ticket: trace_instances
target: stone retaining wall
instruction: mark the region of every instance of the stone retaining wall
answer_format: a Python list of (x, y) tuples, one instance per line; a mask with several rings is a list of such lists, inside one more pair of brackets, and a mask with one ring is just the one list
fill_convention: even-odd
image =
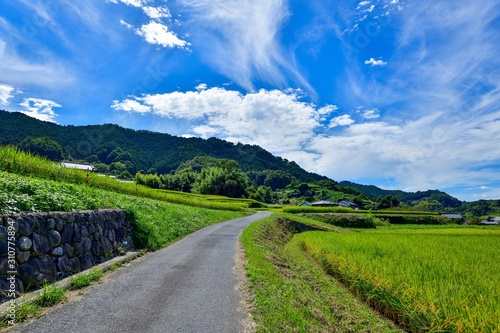
[[(8, 250), (8, 234), (9, 226), (14, 226), (16, 245), (15, 253), (16, 291), (22, 292), (29, 287), (37, 287), (47, 282), (52, 282), (92, 267), (97, 264), (115, 257), (123, 251), (133, 249), (132, 230), (127, 214), (124, 210), (98, 210), (96, 211), (36, 213), (17, 215), (0, 215), (0, 291), (9, 289), (10, 283), (7, 279), (9, 272), (13, 271), (9, 261)], [(5, 300), (5, 295), (0, 296), (0, 300)]]

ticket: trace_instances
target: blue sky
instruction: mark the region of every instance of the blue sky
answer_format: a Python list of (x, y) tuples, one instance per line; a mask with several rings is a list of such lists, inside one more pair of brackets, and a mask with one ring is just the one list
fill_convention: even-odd
[(67, 0), (0, 0), (0, 109), (19, 111), (36, 118), (65, 125), (115, 123), (128, 128), (152, 130), (181, 136), (216, 137), (230, 141), (259, 145), (276, 155), (295, 161), (304, 168), (339, 181), (344, 180), (409, 191), (439, 189), (466, 201), (500, 198), (500, 6), (496, 0), (455, 1), (407, 0), (334, 1), (330, 0), (169, 0), (93, 0), (76, 2)]

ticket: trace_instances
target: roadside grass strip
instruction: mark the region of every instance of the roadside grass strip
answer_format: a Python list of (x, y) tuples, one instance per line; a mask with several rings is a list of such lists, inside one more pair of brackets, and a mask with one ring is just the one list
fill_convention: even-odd
[(255, 222), (244, 230), (241, 239), (248, 262), (246, 269), (250, 288), (255, 294), (252, 313), (257, 326), (256, 332), (374, 332), (401, 332), (391, 321), (381, 317), (366, 305), (354, 297), (345, 286), (326, 274), (313, 260), (306, 255), (295, 240), (293, 230), (286, 223), (286, 218), (272, 216), (266, 219)]
[(309, 232), (297, 235), (296, 238), (302, 249), (320, 263), (328, 273), (337, 278), (367, 303), (408, 330), (414, 332), (468, 332), (483, 333), (500, 332), (500, 228), (457, 228), (391, 229), (365, 230), (351, 233)]
[(88, 273), (81, 273), (77, 275), (73, 276), (70, 277), (70, 289), (80, 289), (90, 285), (91, 283), (100, 279), (103, 275), (103, 271), (99, 269), (93, 269)]

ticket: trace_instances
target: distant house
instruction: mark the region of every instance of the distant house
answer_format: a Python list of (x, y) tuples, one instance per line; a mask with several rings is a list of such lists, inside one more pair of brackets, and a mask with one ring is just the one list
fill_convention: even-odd
[(441, 215), (450, 219), (464, 219), (464, 216), (460, 214), (454, 213), (445, 213), (441, 214)]
[(356, 209), (359, 207), (358, 205), (348, 200), (343, 200), (338, 203), (338, 206), (343, 207), (347, 207), (351, 208)]
[(327, 200), (322, 200), (320, 201), (314, 202), (309, 205), (313, 206), (338, 206), (338, 204)]
[(300, 205), (301, 206), (311, 206), (311, 203), (307, 202), (305, 202)]
[(65, 161), (61, 162), (61, 164), (63, 167), (68, 168), (78, 169), (80, 170), (96, 172), (98, 170), (91, 164), (82, 163), (74, 162)]
[(488, 217), (487, 219), (480, 222), (479, 224), (482, 225), (499, 225), (500, 223), (500, 217)]

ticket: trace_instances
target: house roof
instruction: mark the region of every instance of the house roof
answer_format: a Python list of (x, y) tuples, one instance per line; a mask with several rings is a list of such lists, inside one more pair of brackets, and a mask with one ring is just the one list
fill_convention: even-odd
[(479, 223), (481, 225), (498, 225), (500, 222), (497, 220), (484, 220)]
[(339, 206), (350, 207), (358, 207), (358, 205), (348, 200), (343, 200), (338, 203)]
[(339, 204), (326, 200), (320, 200), (322, 201), (318, 201), (310, 204), (313, 206), (336, 206)]
[(500, 224), (500, 217), (488, 217), (487, 219), (480, 222), (479, 224), (482, 225), (496, 225)]
[(451, 219), (461, 219), (464, 217), (460, 214), (452, 213), (445, 213), (441, 215)]
[(75, 162), (68, 162), (65, 161), (61, 162), (61, 165), (66, 168), (71, 168), (88, 171), (96, 171), (96, 169), (92, 164), (88, 164)]

